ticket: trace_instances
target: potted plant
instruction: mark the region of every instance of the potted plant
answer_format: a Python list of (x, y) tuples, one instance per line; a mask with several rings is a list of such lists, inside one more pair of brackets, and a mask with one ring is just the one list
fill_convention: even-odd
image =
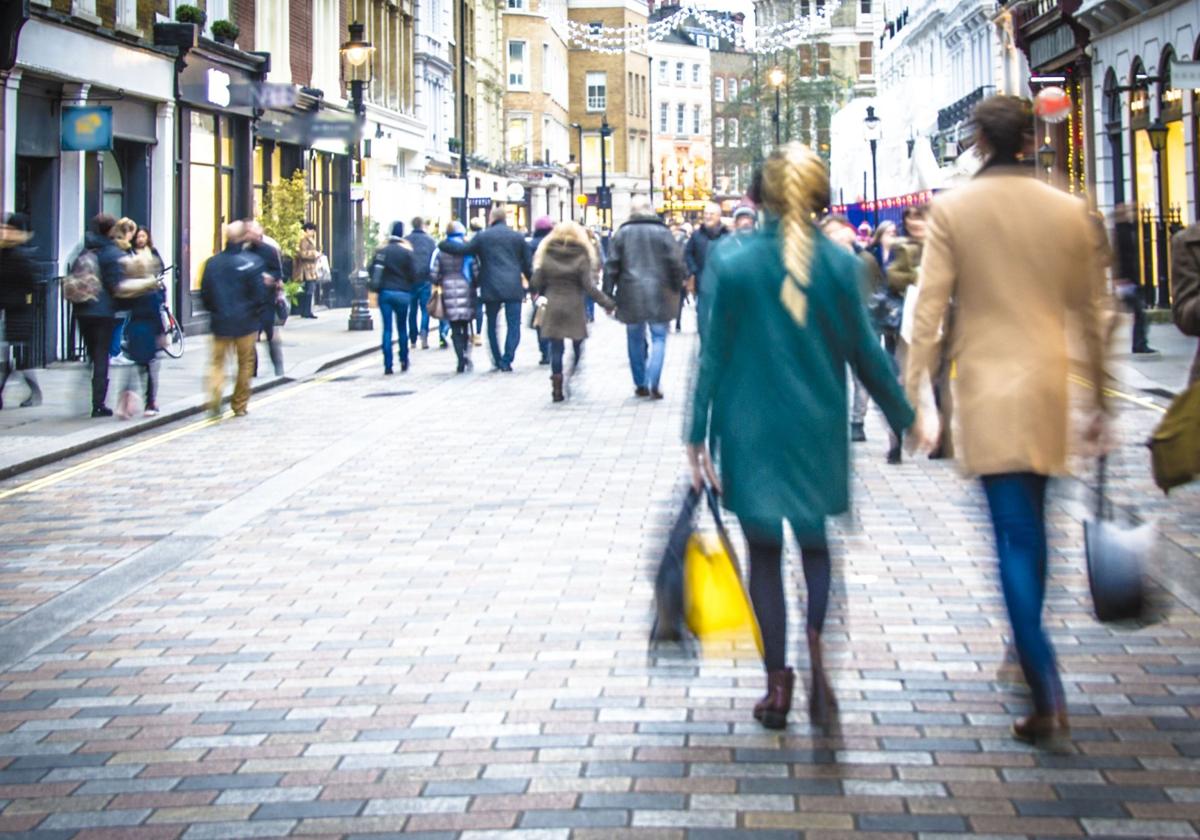
[(175, 16), (176, 21), (182, 23), (191, 23), (203, 29), (207, 20), (206, 12), (202, 9), (193, 5), (184, 4), (177, 6)]
[(448, 139), (448, 148), (451, 153), (458, 153), (461, 149), (461, 143), (457, 137), (452, 137)]
[(222, 19), (214, 21), (211, 28), (214, 39), (219, 43), (234, 47), (237, 38), (240, 33), (239, 27), (231, 21)]

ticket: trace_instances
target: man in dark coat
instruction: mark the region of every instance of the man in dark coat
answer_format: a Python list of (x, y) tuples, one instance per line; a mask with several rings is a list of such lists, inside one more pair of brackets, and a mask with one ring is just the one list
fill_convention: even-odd
[(1132, 341), (1131, 352), (1137, 354), (1152, 354), (1156, 352), (1148, 343), (1149, 330), (1141, 287), (1139, 283), (1136, 208), (1130, 204), (1120, 204), (1115, 210), (1115, 218), (1113, 242), (1114, 263), (1113, 268), (1116, 296), (1131, 313), (1133, 317)]
[(411, 220), (411, 231), (406, 239), (411, 247), (416, 279), (412, 294), (413, 302), (408, 311), (408, 337), (412, 347), (416, 347), (418, 336), (418, 327), (422, 349), (428, 349), (429, 316), (427, 307), (432, 293), (430, 267), (436, 247), (436, 241), (424, 230), (425, 220), (418, 216)]
[(256, 359), (255, 344), (260, 325), (260, 311), (264, 303), (264, 263), (258, 256), (243, 249), (247, 229), (243, 222), (234, 222), (226, 228), (226, 248), (206, 261), (201, 278), (201, 298), (211, 317), (212, 347), (208, 386), (210, 397), (209, 411), (213, 415), (219, 415), (224, 385), (226, 359), (231, 351), (236, 351), (237, 363), (236, 383), (231, 402), (235, 417), (246, 416), (250, 392), (250, 383)]
[[(0, 306), (5, 314), (5, 338), (13, 348), (16, 367), (22, 374), (30, 390), (29, 396), (21, 403), (22, 408), (42, 404), (42, 394), (35, 372), (31, 367), (32, 343), (34, 339), (35, 311), (33, 296), (40, 293), (37, 270), (28, 243), (31, 238), (27, 216), (13, 213), (0, 228)], [(11, 372), (6, 359), (0, 359), (0, 407), (4, 387)]]
[[(487, 331), (494, 367), (500, 371), (511, 372), (513, 359), (520, 340), (521, 306), (525, 293), (522, 277), (527, 281), (532, 275), (530, 258), (524, 237), (507, 225), (505, 207), (492, 209), (489, 227), (476, 235), (468, 242), (466, 252), (478, 260), (478, 282), (487, 320)], [(504, 351), (500, 350), (497, 333), (497, 320), (502, 307), (507, 325)]]
[(712, 202), (704, 209), (703, 224), (699, 226), (688, 240), (685, 249), (685, 259), (689, 275), (695, 292), (699, 328), (702, 338), (705, 330), (709, 304), (712, 295), (710, 290), (701, 289), (701, 281), (709, 252), (713, 244), (730, 232), (722, 223), (720, 206)]
[[(663, 395), (659, 389), (669, 323), (674, 317), (687, 272), (683, 256), (669, 229), (656, 214), (647, 198), (639, 197), (633, 200), (630, 219), (616, 232), (609, 249), (604, 271), (604, 294), (615, 298), (617, 318), (627, 326), (627, 347), (636, 395), (661, 399)], [(647, 360), (647, 329), (650, 335), (650, 352)]]
[[(260, 310), (259, 329), (265, 338), (276, 376), (283, 376), (284, 368), (281, 345), (275, 334), (276, 310), (276, 302), (283, 276), (282, 256), (276, 244), (267, 239), (264, 229), (258, 221), (251, 219), (246, 221), (246, 233), (245, 250), (263, 261), (263, 304)], [(255, 359), (255, 374), (257, 377), (257, 353)]]
[(101, 284), (97, 298), (87, 303), (75, 305), (74, 312), (88, 349), (88, 354), (92, 361), (92, 417), (110, 417), (114, 412), (106, 406), (108, 384), (109, 350), (117, 320), (117, 311), (114, 299), (114, 293), (123, 276), (122, 260), (127, 255), (115, 244), (110, 235), (116, 225), (116, 218), (107, 214), (99, 214), (92, 221), (91, 228), (85, 236), (85, 250), (95, 253), (98, 264)]

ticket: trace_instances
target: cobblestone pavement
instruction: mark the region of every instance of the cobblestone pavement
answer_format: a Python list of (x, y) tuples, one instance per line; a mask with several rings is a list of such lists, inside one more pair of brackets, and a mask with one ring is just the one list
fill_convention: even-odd
[[(1040, 752), (1010, 741), (1007, 724), (1026, 707), (1021, 693), (997, 681), (1005, 631), (987, 520), (978, 491), (944, 462), (883, 463), (884, 434), (875, 415), (856, 457), (856, 516), (837, 525), (838, 593), (830, 615), (831, 666), (842, 710), (840, 732), (815, 733), (800, 710), (785, 733), (765, 733), (749, 716), (764, 680), (751, 650), (709, 648), (699, 660), (647, 649), (649, 574), (682, 478), (681, 428), (693, 335), (671, 336), (664, 402), (636, 401), (623, 366), (624, 336), (605, 321), (565, 405), (550, 404), (546, 368), (535, 368), (527, 335), (514, 374), (453, 375), (449, 353), (418, 352), (410, 375), (384, 378), (373, 359), (251, 401), (248, 419), (172, 428), (116, 458), (116, 447), (0, 484), (0, 493), (41, 481), (0, 501), (0, 663), (0, 834), (31, 838), (446, 837), (480, 838), (955, 837), (1196, 837), (1200, 824), (1200, 617), (1182, 602), (1159, 624), (1139, 629), (1100, 627), (1089, 614), (1079, 526), (1067, 487), (1052, 516), (1054, 554), (1047, 617), (1059, 648), (1075, 729), (1062, 753)], [(1157, 414), (1122, 402), (1122, 430), (1143, 436)]]

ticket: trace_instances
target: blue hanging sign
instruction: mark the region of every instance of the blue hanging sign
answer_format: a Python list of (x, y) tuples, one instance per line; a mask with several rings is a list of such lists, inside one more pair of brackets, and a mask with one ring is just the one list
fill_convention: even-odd
[(61, 151), (107, 151), (113, 148), (113, 123), (112, 108), (108, 106), (63, 106), (62, 112)]

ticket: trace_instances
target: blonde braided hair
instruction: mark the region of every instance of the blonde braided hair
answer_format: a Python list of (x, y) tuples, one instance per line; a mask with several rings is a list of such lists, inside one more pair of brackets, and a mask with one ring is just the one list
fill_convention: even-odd
[(761, 195), (763, 207), (779, 217), (782, 258), (786, 273), (781, 282), (780, 301), (798, 325), (804, 326), (807, 318), (807, 288), (810, 282), (810, 268), (814, 247), (813, 216), (827, 203), (829, 195), (829, 178), (825, 163), (808, 146), (798, 143), (789, 143), (774, 150), (764, 164)]

